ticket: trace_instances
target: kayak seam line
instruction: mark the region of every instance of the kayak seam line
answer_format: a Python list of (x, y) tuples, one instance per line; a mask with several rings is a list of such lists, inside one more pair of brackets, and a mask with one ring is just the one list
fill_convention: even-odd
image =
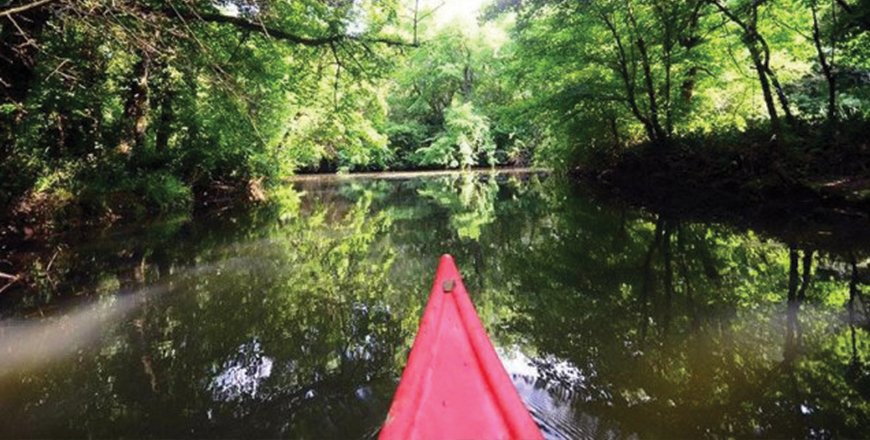
[[(510, 433), (512, 438), (518, 438), (518, 433), (513, 425), (510, 421), (510, 415), (504, 406), (504, 403), (493, 382), (490, 372), (483, 361), (481, 351), (491, 347), (480, 347), (470, 331), (470, 325), (475, 322), (468, 323), (468, 319), (477, 317), (476, 312), (474, 316), (466, 316), (462, 309), (458, 301), (453, 301), (455, 306), (463, 327), (466, 338), (467, 338), (479, 370), (484, 378), (490, 398), (494, 401), (505, 426)], [(462, 288), (466, 293), (466, 298), (473, 311), (474, 306), (463, 284)], [(478, 319), (481, 328), (485, 332), (482, 322)]]
[[(412, 421), (409, 425), (405, 438), (410, 438), (416, 427), (420, 414), (419, 409), (431, 390), (431, 384), (430, 379), (434, 370), (430, 362), (426, 362), (427, 367), (423, 384), (422, 391), (416, 394), (412, 407), (414, 416)], [(441, 344), (438, 343), (442, 335), (443, 317), (447, 299), (447, 296), (439, 285), (440, 280), (437, 276), (433, 288), (439, 297), (435, 299), (440, 302), (440, 305), (435, 327), (434, 346), (433, 350), (428, 351), (429, 361), (437, 359), (437, 352)]]

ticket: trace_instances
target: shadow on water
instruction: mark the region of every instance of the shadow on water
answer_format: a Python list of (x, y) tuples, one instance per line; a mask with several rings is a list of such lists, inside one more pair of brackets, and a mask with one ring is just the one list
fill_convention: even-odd
[(870, 328), (865, 290), (870, 281), (869, 248), (837, 239), (838, 227), (825, 227), (826, 234), (733, 222), (638, 209), (590, 196), (561, 180), (534, 173), (505, 175), (478, 173), (390, 179), (304, 180), (287, 187), (273, 203), (250, 211), (146, 225), (127, 231), (60, 238), (50, 249), (62, 249), (49, 269), (36, 274), (30, 289), (4, 293), (0, 303), (0, 412), (15, 422), (0, 424), (0, 437), (236, 437), (369, 438), (377, 435), (412, 343), (439, 255), (454, 254), (477, 308), (525, 402), (548, 438), (859, 438), (870, 423)]

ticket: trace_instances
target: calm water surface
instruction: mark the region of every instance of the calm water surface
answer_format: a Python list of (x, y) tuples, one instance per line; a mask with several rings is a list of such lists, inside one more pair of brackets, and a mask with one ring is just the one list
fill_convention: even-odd
[(370, 438), (376, 436), (402, 372), (440, 254), (454, 254), (476, 307), (528, 407), (548, 438), (867, 438), (870, 425), (870, 332), (861, 292), (867, 281), (866, 250), (828, 251), (784, 244), (761, 234), (725, 225), (692, 222), (599, 202), (559, 180), (533, 174), (493, 175), (484, 174), (379, 180), (308, 180), (289, 185), (273, 204), (242, 213), (228, 211), (59, 239), (53, 249), (34, 263), (36, 289), (28, 292), (5, 292), (0, 300), (0, 438), (121, 437)]

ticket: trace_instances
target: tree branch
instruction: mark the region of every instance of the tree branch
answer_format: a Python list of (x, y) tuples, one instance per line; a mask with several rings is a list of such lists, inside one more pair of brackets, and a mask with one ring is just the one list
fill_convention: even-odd
[(219, 14), (202, 13), (194, 16), (184, 17), (198, 19), (204, 22), (230, 24), (238, 28), (260, 33), (268, 37), (312, 47), (326, 46), (345, 41), (352, 41), (364, 43), (375, 43), (401, 47), (408, 46), (417, 47), (417, 44), (409, 43), (380, 37), (376, 38), (370, 38), (348, 35), (333, 35), (320, 38), (300, 36), (278, 29), (266, 27), (262, 22), (258, 23), (251, 22), (243, 18), (230, 16)]
[(39, 7), (57, 0), (39, 0), (32, 3), (16, 7), (10, 8), (6, 10), (0, 12), (0, 17), (11, 16), (11, 15), (21, 13), (31, 9)]
[(616, 48), (618, 72), (622, 78), (626, 89), (626, 96), (629, 107), (636, 118), (643, 124), (648, 136), (651, 140), (655, 140), (657, 134), (654, 129), (650, 120), (639, 108), (635, 94), (635, 84), (634, 80), (635, 76), (634, 72), (630, 73), (628, 69), (628, 59), (624, 46), (617, 30), (613, 22), (607, 14), (603, 13), (599, 13), (599, 18), (603, 21), (610, 31), (616, 43)]
[(847, 12), (848, 13), (852, 13), (853, 11), (852, 7), (844, 0), (837, 0), (836, 3), (841, 6), (841, 8)]

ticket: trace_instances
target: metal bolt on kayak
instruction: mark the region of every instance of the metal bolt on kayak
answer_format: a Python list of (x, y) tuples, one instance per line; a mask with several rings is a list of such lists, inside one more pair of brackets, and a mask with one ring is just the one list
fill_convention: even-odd
[(442, 287), (444, 292), (447, 293), (451, 293), (453, 290), (455, 283), (453, 280), (448, 280), (443, 282)]
[(426, 308), (404, 372), (378, 439), (542, 439), (542, 435), (516, 390), (482, 325), (451, 256), (445, 254), (441, 259)]

